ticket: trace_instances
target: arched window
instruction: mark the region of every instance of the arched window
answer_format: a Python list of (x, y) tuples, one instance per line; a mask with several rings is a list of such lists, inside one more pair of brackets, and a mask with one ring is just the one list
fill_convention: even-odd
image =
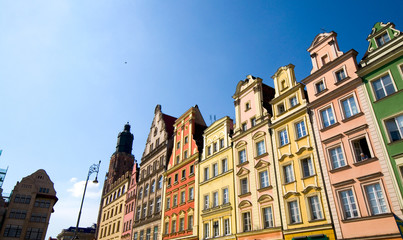
[(144, 196), (147, 196), (148, 194), (149, 189), (149, 185), (147, 184), (144, 191)]

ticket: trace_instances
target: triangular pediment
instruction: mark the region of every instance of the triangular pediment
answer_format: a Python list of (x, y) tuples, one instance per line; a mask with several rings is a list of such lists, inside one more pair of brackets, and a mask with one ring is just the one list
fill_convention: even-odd
[(241, 168), (237, 173), (236, 175), (239, 176), (243, 176), (249, 174), (250, 171), (247, 169), (243, 167), (241, 167)]
[(271, 164), (268, 162), (263, 160), (260, 160), (256, 163), (255, 167), (256, 169), (265, 168), (269, 166)]
[(243, 200), (243, 202), (242, 200), (238, 206), (238, 208), (244, 208), (252, 206), (251, 202), (247, 200)]

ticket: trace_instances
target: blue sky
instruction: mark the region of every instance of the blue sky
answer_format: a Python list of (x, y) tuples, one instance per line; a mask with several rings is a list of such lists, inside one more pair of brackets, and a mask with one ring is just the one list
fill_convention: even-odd
[[(402, 1), (390, 1), (383, 5), (377, 1), (340, 1), (328, 3), (321, 1), (251, 1), (207, 0), (203, 1), (177, 0), (163, 1), (107, 0), (37, 0), (33, 1), (5, 0), (0, 2), (0, 149), (4, 149), (0, 161), (0, 168), (10, 167), (3, 188), (9, 194), (17, 181), (41, 168), (45, 169), (54, 183), (59, 200), (51, 217), (47, 235), (54, 237), (63, 229), (75, 225), (81, 198), (83, 184), (91, 164), (102, 160), (99, 180), (103, 182), (109, 159), (115, 149), (117, 134), (128, 120), (132, 126), (132, 131), (135, 135), (133, 151), (137, 159), (141, 158), (156, 104), (161, 104), (163, 112), (178, 117), (191, 106), (198, 104), (206, 122), (210, 124), (210, 115), (234, 117), (233, 96), (237, 82), (250, 74), (263, 78), (264, 83), (272, 86), (272, 76), (278, 68), (293, 62), (295, 66), (296, 76), (299, 81), (310, 74), (311, 62), (307, 49), (315, 36), (324, 30), (337, 32), (340, 49), (345, 52), (353, 48), (359, 52), (358, 59), (362, 57), (368, 46), (366, 38), (377, 21), (393, 21), (398, 29), (403, 30)], [(89, 226), (96, 221), (102, 184), (95, 185), (90, 184), (87, 192), (80, 226)]]

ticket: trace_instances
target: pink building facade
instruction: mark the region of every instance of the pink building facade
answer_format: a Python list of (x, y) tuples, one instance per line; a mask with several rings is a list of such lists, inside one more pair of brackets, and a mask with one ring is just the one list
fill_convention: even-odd
[(384, 153), (380, 147), (379, 137), (375, 131), (374, 123), (364, 91), (361, 79), (356, 74), (357, 68), (356, 57), (357, 53), (354, 49), (344, 53), (339, 50), (335, 32), (318, 34), (307, 51), (311, 54), (313, 68), (310, 75), (302, 81), (306, 86), (310, 102), (309, 107), (311, 111), (315, 136), (318, 143), (318, 150), (325, 181), (337, 239), (395, 239), (400, 239), (395, 221), (392, 213), (400, 214), (396, 194), (392, 189), (391, 178)]
[(124, 209), (123, 226), (121, 239), (124, 240), (128, 240), (132, 239), (132, 234), (131, 236), (134, 217), (134, 213), (136, 196), (137, 182), (139, 169), (136, 160), (133, 167), (133, 169), (130, 180), (128, 185), (128, 189), (126, 195), (125, 207)]

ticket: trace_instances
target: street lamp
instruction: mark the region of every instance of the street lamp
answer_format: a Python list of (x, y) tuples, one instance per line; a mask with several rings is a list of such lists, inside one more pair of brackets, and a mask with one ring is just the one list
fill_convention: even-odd
[(88, 181), (90, 176), (92, 173), (96, 173), (96, 177), (93, 183), (98, 183), (97, 177), (99, 172), (99, 166), (100, 168), (101, 159), (98, 164), (94, 164), (90, 166), (87, 178), (85, 184), (83, 195), (79, 212), (76, 226), (74, 234), (72, 239), (78, 239), (78, 238), (77, 234), (80, 220), (82, 209), (83, 204), (86, 190)]

